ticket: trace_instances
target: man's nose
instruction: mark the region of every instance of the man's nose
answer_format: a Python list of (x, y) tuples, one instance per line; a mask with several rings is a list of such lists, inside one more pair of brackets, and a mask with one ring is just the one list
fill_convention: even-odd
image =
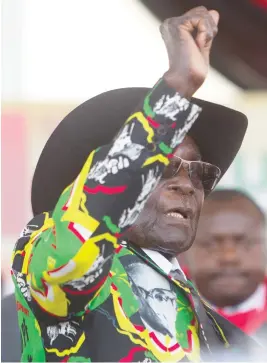
[(195, 189), (191, 181), (188, 171), (182, 166), (181, 166), (178, 172), (172, 179), (169, 184), (168, 189), (171, 190), (179, 192), (185, 195), (191, 195), (195, 193)]
[(222, 242), (220, 258), (223, 263), (235, 263), (239, 258), (239, 251), (237, 250), (235, 242), (231, 239), (230, 238), (225, 240), (224, 240), (223, 244)]

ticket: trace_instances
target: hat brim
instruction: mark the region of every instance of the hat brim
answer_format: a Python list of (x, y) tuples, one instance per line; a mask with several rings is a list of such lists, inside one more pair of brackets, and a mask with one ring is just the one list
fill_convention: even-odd
[[(105, 92), (85, 102), (70, 112), (56, 128), (48, 140), (40, 156), (33, 178), (31, 195), (33, 215), (53, 210), (60, 195), (67, 185), (73, 182), (79, 173), (90, 152), (100, 146), (109, 143), (119, 130), (123, 123), (133, 111), (138, 104), (145, 96), (149, 90), (148, 88), (126, 88)], [(190, 130), (189, 135), (194, 139), (200, 150), (203, 160), (218, 166), (222, 170), (221, 178), (233, 161), (242, 143), (247, 127), (247, 117), (239, 112), (220, 105), (193, 98), (193, 102), (201, 106), (202, 111), (198, 119)]]

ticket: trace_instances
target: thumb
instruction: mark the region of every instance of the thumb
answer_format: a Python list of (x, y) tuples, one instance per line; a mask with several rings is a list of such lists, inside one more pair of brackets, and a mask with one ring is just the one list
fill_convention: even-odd
[(216, 25), (218, 25), (220, 16), (218, 12), (215, 10), (210, 10), (209, 13), (212, 17)]

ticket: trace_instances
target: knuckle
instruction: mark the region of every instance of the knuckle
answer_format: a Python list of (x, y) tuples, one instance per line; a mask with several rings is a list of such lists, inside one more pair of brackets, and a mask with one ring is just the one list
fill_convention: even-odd
[(210, 29), (211, 28), (209, 20), (207, 17), (203, 17), (200, 21), (202, 26), (204, 26), (206, 28)]
[(212, 40), (214, 36), (212, 32), (207, 32), (206, 37), (206, 41), (208, 42)]
[(167, 18), (167, 22), (168, 26), (174, 26), (180, 23), (181, 22), (181, 18), (183, 17), (173, 17), (168, 19)]
[(169, 34), (167, 33), (175, 34), (179, 28), (179, 26), (184, 22), (179, 18), (167, 18), (162, 24), (161, 30), (161, 34)]
[(164, 21), (160, 26), (160, 28), (159, 28), (162, 35), (162, 36), (165, 35), (168, 29), (168, 25), (167, 21)]
[(208, 26), (213, 29), (217, 27), (211, 15), (208, 13), (209, 14), (205, 15), (204, 20), (205, 18), (205, 22), (207, 25)]
[(202, 6), (197, 7), (189, 11), (180, 18), (183, 18), (187, 20), (200, 19), (204, 19), (209, 16), (209, 13), (206, 7)]
[(208, 11), (206, 7), (204, 6), (200, 6), (198, 7), (197, 7), (188, 12), (189, 13), (196, 14), (201, 15), (199, 14), (203, 15), (207, 13), (208, 13)]
[(176, 19), (174, 18), (168, 18), (164, 20), (160, 26), (160, 28), (162, 31), (165, 30), (173, 23), (173, 19)]
[(198, 11), (202, 11), (207, 12), (208, 11), (206, 7), (204, 6), (200, 6), (196, 8)]

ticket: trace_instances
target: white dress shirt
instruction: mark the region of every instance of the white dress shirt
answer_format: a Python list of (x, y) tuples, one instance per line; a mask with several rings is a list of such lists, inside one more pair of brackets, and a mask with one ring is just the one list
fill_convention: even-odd
[(173, 257), (170, 261), (161, 254), (159, 252), (152, 250), (144, 248), (141, 249), (153, 260), (154, 264), (155, 263), (167, 274), (169, 275), (171, 271), (180, 270), (186, 281), (187, 279), (182, 269), (181, 268), (179, 263), (176, 257)]

